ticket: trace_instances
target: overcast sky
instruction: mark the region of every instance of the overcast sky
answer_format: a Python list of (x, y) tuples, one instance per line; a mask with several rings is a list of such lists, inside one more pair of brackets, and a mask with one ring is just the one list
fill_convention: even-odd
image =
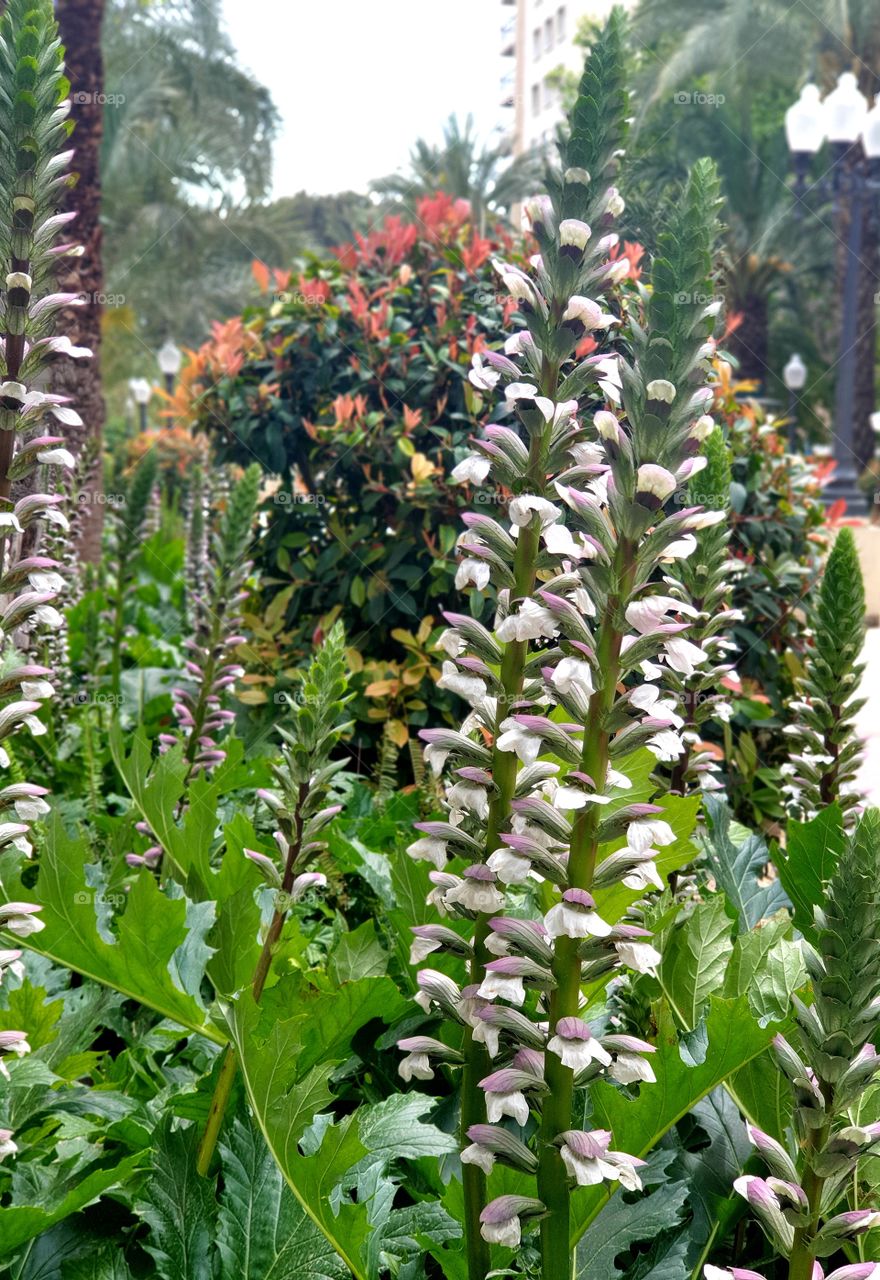
[(282, 196), (304, 188), (314, 194), (365, 188), (370, 179), (383, 176), (405, 163), (412, 142), (420, 136), (439, 141), (444, 120), (454, 111), (462, 118), (472, 111), (483, 137), (506, 118), (499, 105), (500, 27), (506, 12), (498, 0), (223, 0), (228, 31), (244, 65), (268, 87), (284, 120), (275, 147), (275, 195)]

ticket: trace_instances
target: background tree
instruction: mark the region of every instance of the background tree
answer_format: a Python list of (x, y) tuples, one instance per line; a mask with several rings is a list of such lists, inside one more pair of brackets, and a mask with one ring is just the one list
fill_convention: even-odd
[(540, 153), (531, 153), (512, 159), (506, 143), (481, 146), (473, 131), (473, 118), (468, 116), (463, 127), (457, 117), (451, 116), (445, 125), (442, 144), (434, 145), (420, 138), (412, 148), (408, 171), (393, 174), (372, 183), (372, 191), (395, 200), (412, 203), (419, 197), (441, 192), (469, 202), (475, 227), (481, 235), (485, 233), (489, 216), (503, 217), (509, 213), (513, 205), (533, 192), (541, 180), (542, 164)]

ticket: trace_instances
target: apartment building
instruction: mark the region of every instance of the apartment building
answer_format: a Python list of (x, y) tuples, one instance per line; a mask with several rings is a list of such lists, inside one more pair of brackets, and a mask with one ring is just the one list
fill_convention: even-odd
[(559, 95), (552, 82), (552, 72), (562, 66), (577, 72), (583, 65), (584, 51), (573, 43), (581, 20), (585, 15), (601, 21), (611, 9), (613, 0), (502, 0), (501, 51), (507, 65), (501, 84), (501, 106), (513, 113), (510, 134), (514, 154), (519, 154), (541, 143), (551, 141), (562, 113)]

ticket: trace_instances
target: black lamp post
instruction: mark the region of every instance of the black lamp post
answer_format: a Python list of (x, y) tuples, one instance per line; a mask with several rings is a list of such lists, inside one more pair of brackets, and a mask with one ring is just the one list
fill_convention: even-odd
[[(858, 334), (858, 308), (861, 255), (866, 219), (875, 217), (880, 186), (880, 98), (871, 111), (851, 71), (840, 76), (836, 88), (822, 101), (816, 85), (805, 86), (798, 101), (786, 113), (786, 132), (795, 170), (795, 192), (800, 212), (806, 195), (811, 191), (832, 199), (836, 210), (846, 206), (849, 212), (849, 226), (845, 249), (841, 331), (837, 369), (833, 429), (833, 456), (836, 464), (831, 482), (825, 489), (824, 500), (829, 504), (843, 498), (851, 508), (860, 502), (855, 445), (855, 382)], [(812, 159), (826, 139), (830, 144), (832, 163), (829, 176), (808, 185), (807, 178)]]
[(789, 421), (788, 430), (789, 451), (793, 453), (797, 450), (798, 443), (797, 434), (797, 423), (798, 393), (802, 391), (806, 383), (807, 375), (807, 368), (799, 354), (793, 353), (783, 369), (783, 381), (789, 393), (788, 411), (787, 416)]
[(173, 394), (175, 383), (181, 367), (183, 355), (181, 350), (174, 342), (172, 338), (167, 337), (157, 353), (157, 361), (165, 383), (165, 389), (169, 396)]
[(131, 378), (129, 382), (129, 389), (138, 411), (139, 429), (142, 433), (148, 430), (148, 405), (152, 395), (152, 386), (146, 378)]

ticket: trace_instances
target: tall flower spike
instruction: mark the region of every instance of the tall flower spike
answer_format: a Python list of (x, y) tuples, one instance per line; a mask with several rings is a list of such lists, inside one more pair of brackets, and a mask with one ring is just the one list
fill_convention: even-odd
[(186, 642), (190, 656), (186, 664), (187, 686), (173, 690), (180, 735), (162, 735), (161, 746), (166, 749), (181, 739), (191, 773), (211, 770), (226, 757), (217, 741), (235, 715), (223, 706), (224, 693), (244, 672), (231, 651), (245, 640), (240, 633), (242, 619), (239, 610), (247, 594), (246, 583), (253, 563), (244, 556), (251, 540), (262, 472), (255, 462), (232, 488), (220, 526), (212, 537), (209, 564), (203, 575), (207, 583), (202, 591), (191, 593), (190, 601), (195, 621), (193, 636)]
[[(290, 907), (312, 889), (326, 886), (326, 875), (311, 868), (325, 847), (321, 832), (341, 808), (334, 793), (334, 780), (345, 767), (346, 760), (330, 760), (342, 736), (351, 726), (343, 714), (348, 701), (345, 638), (341, 623), (337, 622), (311, 661), (298, 698), (290, 703), (292, 726), (279, 728), (284, 742), (281, 764), (273, 767), (278, 787), (257, 794), (269, 806), (278, 825), (275, 836), (280, 862), (252, 849), (244, 851), (276, 893), (275, 906), (250, 987), (255, 1001), (260, 1000)], [(236, 1071), (235, 1051), (230, 1044), (226, 1051), (198, 1155), (198, 1170), (204, 1175), (208, 1172)], [(412, 1075), (420, 1078), (431, 1040), (410, 1045)]]
[[(610, 325), (614, 277), (605, 258), (615, 237), (584, 235), (583, 227), (606, 229), (622, 202), (615, 189), (597, 188), (582, 165), (568, 165), (552, 199), (531, 201), (528, 209), (541, 253), (531, 272), (504, 271), (529, 328), (506, 342), (506, 358), (487, 359), (519, 430), (490, 424), (481, 445), (495, 477), (512, 489), (508, 527), (482, 516), (466, 519), (463, 581), (499, 588), (494, 632), (456, 613), (441, 643), (451, 659), (443, 679), (473, 706), (460, 732), (427, 731), (429, 763), (447, 774), (448, 822), (424, 823), (409, 853), (434, 863), (432, 900), (449, 914), (473, 921), (469, 982), (462, 988), (437, 970), (420, 974), (420, 1005), (464, 1027), (463, 1120), (471, 1137), (504, 1115), (516, 1120), (537, 1163), (537, 1195), (522, 1213), (504, 1197), (480, 1208), (487, 1154), (469, 1148), (464, 1170), (468, 1259), (471, 1276), (485, 1276), (491, 1260), (478, 1242), (518, 1241), (522, 1218), (539, 1217), (544, 1278), (570, 1274), (569, 1202), (572, 1185), (591, 1179), (638, 1187), (638, 1161), (611, 1148), (613, 1134), (576, 1130), (574, 1092), (600, 1073), (649, 1084), (654, 1072), (634, 1060), (652, 1048), (630, 1037), (599, 1037), (580, 1016), (581, 979), (610, 975), (623, 964), (656, 966), (657, 951), (603, 919), (593, 892), (623, 881), (629, 888), (659, 882), (653, 850), (676, 839), (656, 804), (635, 803), (605, 810), (632, 785), (618, 764), (644, 743), (661, 759), (677, 758), (681, 746), (670, 720), (646, 711), (644, 674), (661, 680), (678, 665), (704, 663), (703, 649), (681, 636), (698, 612), (690, 604), (652, 590), (657, 568), (706, 517), (700, 508), (667, 515), (662, 508), (693, 469), (694, 425), (711, 393), (701, 388), (713, 319), (701, 302), (710, 272), (717, 185), (711, 166), (697, 166), (662, 250), (645, 324), (633, 324), (634, 366), (602, 356), (578, 362), (576, 353), (586, 332)], [(532, 884), (540, 876), (543, 918), (504, 917), (505, 886)], [(622, 398), (626, 416), (605, 405), (582, 424), (579, 402), (595, 384), (615, 407)], [(620, 34), (617, 17), (597, 47), (600, 66)], [(436, 932), (431, 949), (458, 951)], [(607, 175), (608, 157), (596, 156), (593, 171)], [(454, 871), (445, 869), (449, 855), (464, 860)], [(499, 1147), (493, 1160), (514, 1159)], [(517, 1168), (529, 1165), (517, 1148)]]
[(813, 644), (806, 658), (806, 671), (798, 686), (799, 699), (790, 705), (797, 718), (787, 729), (797, 753), (782, 770), (787, 776), (786, 789), (791, 798), (791, 811), (805, 819), (827, 806), (837, 801), (850, 825), (861, 798), (853, 788), (862, 745), (855, 732), (853, 719), (864, 703), (857, 695), (863, 667), (859, 660), (864, 638), (865, 599), (862, 574), (852, 530), (844, 526), (838, 533), (825, 568), (812, 618)]
[(110, 625), (111, 630), (110, 685), (112, 696), (119, 698), (121, 687), (126, 611), (137, 552), (146, 535), (145, 527), (148, 517), (157, 473), (158, 457), (155, 449), (150, 449), (137, 464), (128, 481), (124, 499), (120, 506), (114, 508), (113, 528), (115, 545), (113, 555), (112, 584), (109, 592), (111, 604)]
[[(39, 532), (44, 522), (66, 527), (59, 495), (37, 491), (16, 495), (17, 482), (30, 479), (38, 467), (72, 467), (73, 461), (56, 430), (81, 421), (65, 399), (46, 390), (53, 359), (79, 354), (65, 337), (53, 335), (54, 313), (77, 299), (51, 292), (52, 259), (72, 248), (55, 240), (68, 215), (56, 215), (59, 194), (68, 180), (69, 151), (62, 151), (70, 132), (68, 90), (51, 0), (9, 0), (0, 22), (0, 374), (0, 643), (3, 649), (0, 688), (0, 770), (8, 775), (0, 784), (0, 807), (3, 811), (0, 842), (30, 853), (30, 824), (48, 811), (43, 788), (25, 782), (11, 772), (11, 738), (23, 727), (38, 735), (46, 731), (39, 715), (43, 701), (54, 695), (48, 669), (21, 656), (35, 646), (40, 631), (60, 627), (62, 619), (54, 604), (63, 583), (56, 560), (39, 554)], [(40, 928), (36, 905), (15, 903), (0, 906), (0, 932), (22, 938)], [(28, 1049), (23, 1033), (7, 1030), (0, 1035), (0, 1051), (20, 1054)], [(0, 970), (18, 963), (18, 948), (2, 946)], [(4, 1130), (0, 1138), (3, 1155), (15, 1152), (10, 1134)]]
[[(779, 1035), (773, 1044), (777, 1061), (792, 1090), (795, 1146), (790, 1149), (750, 1125), (749, 1137), (768, 1169), (767, 1178), (746, 1177), (736, 1180), (735, 1189), (747, 1200), (777, 1251), (787, 1258), (789, 1280), (816, 1280), (824, 1274), (817, 1259), (828, 1256), (880, 1223), (880, 1214), (867, 1209), (826, 1215), (840, 1204), (862, 1157), (880, 1152), (880, 1123), (854, 1124), (864, 1092), (875, 1088), (880, 1069), (880, 1058), (869, 1038), (875, 1033), (880, 992), (880, 811), (870, 810), (856, 823), (816, 912), (811, 943), (803, 942), (814, 998), (810, 1005), (793, 1000), (800, 1041), (798, 1049)], [(866, 1280), (880, 1273), (880, 1263), (859, 1263), (831, 1273), (840, 1280)], [(711, 1266), (705, 1269), (707, 1280), (715, 1280), (728, 1274)]]
[(671, 790), (681, 794), (692, 788), (715, 789), (720, 785), (715, 776), (717, 768), (710, 751), (700, 750), (703, 726), (711, 719), (728, 721), (733, 709), (721, 692), (721, 683), (731, 668), (728, 658), (734, 647), (727, 630), (740, 615), (729, 607), (731, 578), (738, 565), (727, 554), (729, 535), (730, 457), (721, 432), (710, 415), (702, 415), (694, 425), (692, 436), (701, 446), (705, 464), (692, 476), (687, 487), (687, 506), (704, 508), (706, 522), (695, 533), (684, 536), (680, 545), (667, 548), (668, 557), (674, 553), (667, 579), (671, 594), (698, 611), (687, 632), (687, 640), (700, 646), (707, 655), (707, 662), (686, 675), (672, 667), (668, 682), (675, 691), (677, 706), (672, 713), (681, 717), (683, 752), (672, 769)]

